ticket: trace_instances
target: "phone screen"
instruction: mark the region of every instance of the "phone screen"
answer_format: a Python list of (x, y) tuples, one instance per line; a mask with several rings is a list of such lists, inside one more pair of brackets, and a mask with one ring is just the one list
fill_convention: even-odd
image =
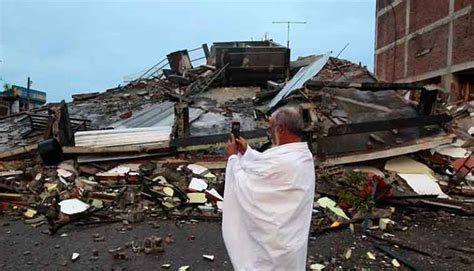
[(232, 122), (232, 127), (231, 131), (235, 138), (239, 138), (240, 136), (240, 123), (238, 122)]

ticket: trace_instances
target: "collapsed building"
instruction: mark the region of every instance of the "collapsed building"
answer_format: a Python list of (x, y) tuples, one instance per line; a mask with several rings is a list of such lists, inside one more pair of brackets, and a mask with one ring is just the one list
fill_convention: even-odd
[[(102, 92), (75, 94), (72, 102), (55, 103), (0, 119), (0, 157), (1, 161), (0, 198), (2, 205), (28, 206), (23, 214), (27, 222), (35, 225), (48, 224), (50, 233), (54, 233), (64, 226), (82, 220), (101, 221), (94, 214), (108, 211), (110, 218), (119, 217), (133, 222), (142, 221), (146, 215), (180, 218), (202, 218), (219, 220), (223, 197), (225, 158), (223, 147), (227, 142), (231, 121), (240, 121), (243, 136), (251, 145), (262, 151), (270, 147), (266, 131), (268, 116), (278, 108), (287, 105), (298, 107), (303, 117), (306, 139), (315, 157), (319, 195), (325, 196), (315, 202), (315, 208), (328, 213), (328, 217), (316, 219), (315, 225), (327, 224), (314, 230), (314, 234), (329, 228), (361, 224), (368, 217), (386, 222), (391, 215), (388, 211), (381, 216), (370, 215), (377, 208), (385, 208), (387, 204), (443, 208), (468, 215), (474, 215), (473, 205), (447, 196), (445, 192), (473, 195), (472, 174), (470, 113), (473, 109), (471, 104), (449, 104), (445, 90), (437, 86), (418, 83), (382, 83), (362, 65), (330, 56), (331, 52), (290, 60), (290, 50), (271, 41), (257, 42), (216, 42), (210, 48), (205, 44), (200, 48), (173, 52), (146, 72), (122, 86)], [(191, 61), (190, 53), (202, 49), (204, 57)], [(344, 211), (327, 197), (338, 198), (338, 205), (345, 204)], [(197, 60), (203, 60), (205, 64), (194, 66)], [(371, 190), (363, 196), (358, 192)]]

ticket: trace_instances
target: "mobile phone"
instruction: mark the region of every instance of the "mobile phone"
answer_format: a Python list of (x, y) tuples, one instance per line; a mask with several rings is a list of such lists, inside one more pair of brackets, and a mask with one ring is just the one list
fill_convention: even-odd
[(233, 121), (232, 124), (231, 128), (231, 132), (234, 136), (235, 140), (236, 139), (240, 138), (240, 122), (236, 121)]

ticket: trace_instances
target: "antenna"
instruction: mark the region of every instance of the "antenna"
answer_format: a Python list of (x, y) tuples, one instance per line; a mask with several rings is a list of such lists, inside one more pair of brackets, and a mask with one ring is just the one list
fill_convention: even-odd
[(305, 22), (289, 21), (277, 21), (275, 22), (271, 22), (274, 24), (287, 24), (287, 48), (289, 48), (289, 44), (290, 30), (290, 24), (306, 24), (306, 20)]

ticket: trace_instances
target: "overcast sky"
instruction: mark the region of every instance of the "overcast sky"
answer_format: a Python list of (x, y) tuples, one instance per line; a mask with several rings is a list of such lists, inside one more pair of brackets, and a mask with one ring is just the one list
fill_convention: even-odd
[[(348, 43), (350, 44), (340, 57), (365, 64), (373, 70), (375, 0), (315, 1), (188, 1), (78, 0), (0, 0), (0, 82), (25, 86), (28, 75), (33, 80), (33, 89), (46, 91), (50, 102), (64, 100), (69, 101), (73, 93), (103, 91), (123, 83), (124, 77), (144, 70), (164, 58), (168, 52), (199, 47), (203, 43), (210, 44), (215, 41), (260, 40), (266, 35), (281, 44), (286, 45), (286, 25), (272, 24), (272, 21), (307, 21), (306, 25), (292, 26), (290, 40), (291, 58), (330, 51), (335, 55)], [(200, 57), (202, 53), (198, 51), (191, 57)]]

